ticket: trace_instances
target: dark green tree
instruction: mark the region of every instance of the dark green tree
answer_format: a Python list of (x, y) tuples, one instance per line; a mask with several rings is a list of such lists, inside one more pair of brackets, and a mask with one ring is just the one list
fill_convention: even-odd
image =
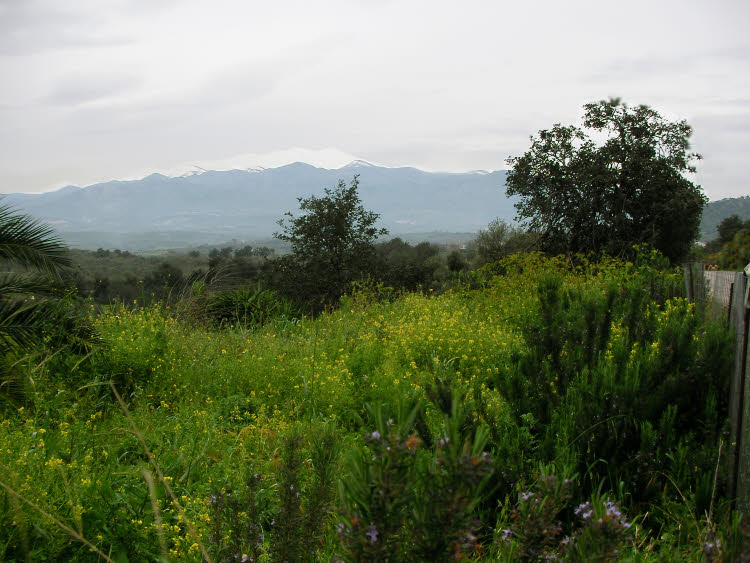
[(602, 252), (618, 256), (628, 256), (635, 244), (648, 243), (673, 261), (679, 261), (688, 253), (691, 244), (698, 236), (702, 210), (707, 200), (700, 189), (685, 176), (696, 171), (694, 164), (701, 156), (689, 152), (692, 129), (685, 121), (670, 122), (648, 106), (629, 107), (617, 98), (584, 105), (583, 128), (557, 124), (531, 138), (531, 147), (523, 156), (509, 158), (507, 162), (512, 168), (507, 177), (507, 195), (521, 197), (516, 206), (519, 218), (530, 230), (540, 233), (540, 246), (549, 253)]
[(291, 254), (277, 261), (282, 271), (281, 279), (288, 295), (319, 305), (329, 305), (346, 292), (352, 282), (368, 277), (374, 271), (375, 257), (374, 241), (379, 236), (387, 234), (387, 230), (375, 226), (379, 215), (364, 209), (358, 193), (359, 177), (355, 175), (348, 187), (342, 179), (334, 189), (326, 188), (324, 197), (298, 198), (302, 214), (295, 216), (290, 212), (284, 214), (289, 218), (278, 221), (283, 231), (274, 233), (274, 237), (291, 244)]
[(412, 291), (429, 288), (435, 279), (435, 273), (440, 268), (439, 247), (428, 242), (422, 242), (414, 246), (397, 237), (386, 242), (379, 243), (375, 245), (377, 255), (379, 262), (377, 278), (387, 286)]
[(718, 240), (721, 244), (725, 244), (733, 240), (737, 232), (743, 229), (750, 229), (750, 219), (743, 221), (736, 213), (723, 219), (718, 225), (717, 230), (719, 235)]

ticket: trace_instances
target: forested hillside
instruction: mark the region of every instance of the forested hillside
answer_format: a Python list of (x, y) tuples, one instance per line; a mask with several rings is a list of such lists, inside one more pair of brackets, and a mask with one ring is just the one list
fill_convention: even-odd
[(705, 242), (713, 240), (717, 237), (718, 233), (717, 229), (722, 220), (732, 215), (737, 215), (742, 219), (750, 219), (750, 195), (736, 198), (726, 198), (721, 200), (710, 202), (704, 207), (701, 223), (701, 240)]

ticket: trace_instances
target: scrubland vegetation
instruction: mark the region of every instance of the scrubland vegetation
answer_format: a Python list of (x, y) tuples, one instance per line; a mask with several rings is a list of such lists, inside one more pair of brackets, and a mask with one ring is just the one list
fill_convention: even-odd
[(641, 252), (634, 262), (547, 259), (538, 254), (517, 255), (464, 277), (464, 282), (440, 296), (416, 292), (397, 294), (378, 286), (362, 286), (334, 308), (313, 318), (271, 312), (261, 325), (238, 318), (220, 327), (201, 321), (201, 300), (187, 299), (174, 305), (89, 307), (93, 325), (105, 344), (88, 354), (67, 350), (18, 358), (23, 389), (4, 399), (4, 419), (0, 425), (0, 472), (2, 476), (0, 546), (3, 560), (94, 559), (93, 547), (114, 560), (341, 560), (345, 561), (532, 560), (555, 557), (568, 560), (731, 561), (748, 554), (748, 525), (731, 513), (726, 493), (725, 441), (731, 340), (724, 328), (705, 322), (681, 296), (682, 277), (655, 253)]

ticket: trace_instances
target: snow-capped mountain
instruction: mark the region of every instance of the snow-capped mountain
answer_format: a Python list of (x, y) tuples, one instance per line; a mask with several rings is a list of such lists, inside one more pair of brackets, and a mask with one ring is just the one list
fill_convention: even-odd
[(438, 173), (422, 171), (412, 167), (386, 168), (358, 159), (341, 168), (330, 170), (299, 162), (275, 168), (253, 168), (223, 171), (196, 169), (175, 178), (155, 173), (139, 180), (106, 182), (82, 188), (72, 186), (42, 194), (10, 194), (3, 201), (50, 223), (60, 232), (99, 232), (122, 233), (190, 231), (241, 237), (269, 236), (278, 229), (277, 221), (288, 211), (296, 214), (299, 207), (297, 198), (323, 194), (323, 188), (334, 188), (340, 179), (348, 183), (358, 174), (360, 195), (366, 208), (380, 214), (380, 224), (395, 234), (435, 231), (454, 232), (474, 232), (485, 226), (495, 217), (510, 219), (514, 216), (513, 202), (504, 195), (505, 171), (460, 173)]

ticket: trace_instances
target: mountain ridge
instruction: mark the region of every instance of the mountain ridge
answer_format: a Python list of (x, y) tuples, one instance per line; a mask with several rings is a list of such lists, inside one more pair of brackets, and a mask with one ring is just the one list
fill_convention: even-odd
[(359, 178), (360, 194), (364, 207), (380, 215), (380, 224), (391, 231), (400, 233), (437, 231), (460, 232), (475, 232), (497, 217), (510, 220), (515, 213), (512, 200), (504, 196), (505, 170), (483, 174), (471, 172), (463, 173), (427, 172), (411, 167), (387, 168), (356, 159), (340, 169), (320, 168), (300, 161), (274, 168), (258, 169), (209, 170), (172, 177), (154, 173), (137, 180), (113, 180), (84, 187), (68, 186), (56, 191), (39, 194), (7, 194), (5, 202), (54, 225), (59, 232), (105, 231), (119, 233), (189, 231), (248, 237), (268, 236), (279, 228), (275, 223), (288, 211), (297, 212), (300, 198), (323, 194), (324, 188), (334, 188), (341, 179), (348, 184), (356, 174)]
[[(429, 172), (408, 166), (389, 168), (357, 159), (338, 169), (327, 169), (299, 161), (273, 168), (254, 168), (223, 170), (202, 170), (176, 176), (153, 173), (136, 180), (112, 180), (83, 187), (69, 185), (54, 191), (37, 194), (13, 193), (6, 195), (3, 202), (49, 223), (64, 237), (65, 233), (110, 233), (121, 234), (189, 232), (221, 237), (258, 239), (269, 236), (278, 229), (277, 221), (288, 211), (297, 214), (299, 199), (322, 194), (325, 188), (334, 188), (341, 179), (348, 183), (357, 174), (360, 184), (360, 195), (366, 208), (380, 215), (380, 225), (399, 235), (437, 231), (458, 233), (477, 232), (495, 218), (512, 221), (515, 216), (515, 198), (505, 197), (505, 171)], [(750, 217), (750, 196), (710, 201), (703, 213), (700, 240), (707, 241), (716, 237), (716, 226), (724, 217), (736, 213), (743, 219)]]

